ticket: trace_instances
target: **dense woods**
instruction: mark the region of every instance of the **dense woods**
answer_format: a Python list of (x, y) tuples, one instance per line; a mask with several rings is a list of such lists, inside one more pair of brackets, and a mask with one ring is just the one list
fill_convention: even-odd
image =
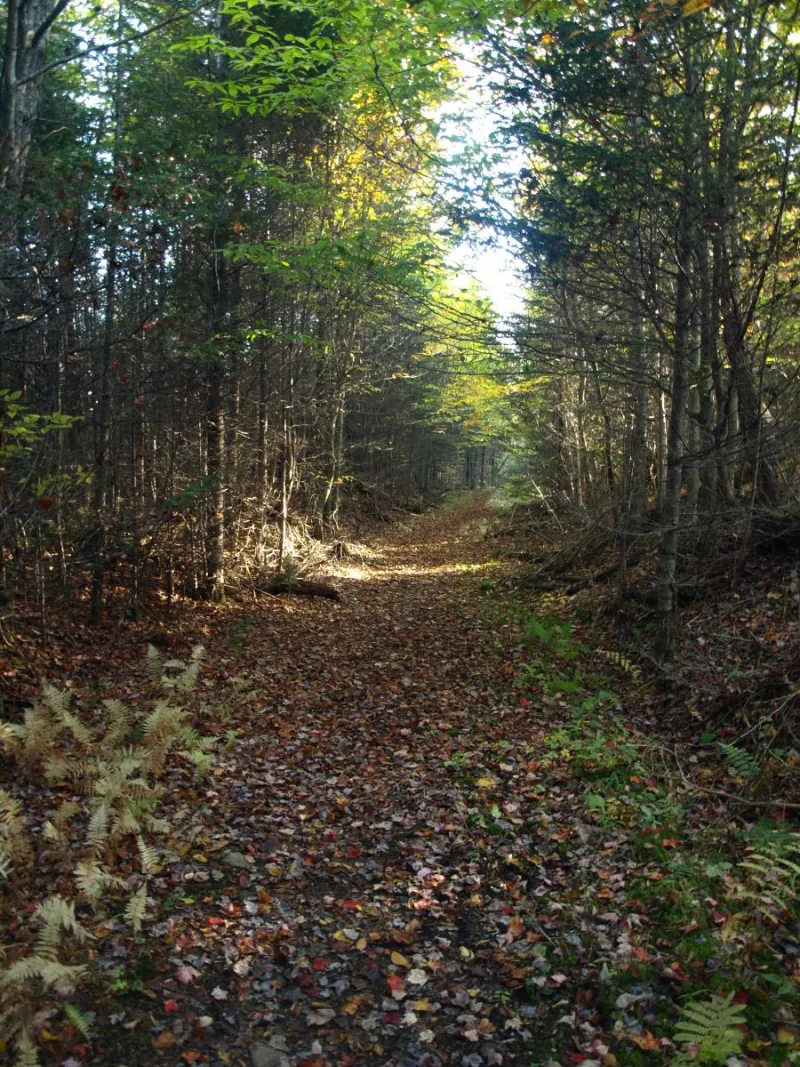
[(476, 299), (465, 322), (444, 285), (445, 225), (435, 193), (439, 170), (431, 115), (446, 89), (448, 40), (405, 9), (276, 4), (181, 9), (123, 4), (76, 19), (23, 8), (17, 35), (31, 45), (14, 46), (9, 21), (4, 106), (8, 114), (3, 221), (2, 380), (4, 408), (3, 564), (11, 586), (37, 585), (42, 598), (81, 581), (91, 566), (93, 619), (102, 618), (104, 570), (124, 559), (134, 613), (142, 574), (184, 594), (222, 599), (227, 582), (291, 554), (291, 526), (297, 517), (318, 533), (335, 526), (343, 487), (376, 499), (414, 503), (454, 481), (464, 434), (442, 400), (444, 377), (433, 365), (423, 377), (411, 367), (434, 344), (448, 362), (452, 318), (464, 338), (455, 347), (477, 349), (491, 337), (490, 318)]
[[(796, 121), (799, 87), (795, 15), (782, 5), (537, 5), (521, 11), (439, 5), (230, 4), (181, 9), (123, 3), (77, 15), (60, 3), (8, 8), (2, 105), (3, 161), (2, 380), (4, 411), (2, 514), (4, 582), (12, 594), (35, 588), (41, 601), (91, 580), (91, 617), (101, 621), (106, 571), (123, 560), (130, 610), (136, 613), (142, 576), (170, 592), (221, 599), (227, 585), (291, 557), (295, 522), (319, 536), (336, 527), (342, 494), (361, 493), (379, 515), (385, 502), (418, 503), (455, 484), (474, 486), (516, 475), (523, 495), (546, 491), (556, 507), (578, 508), (618, 539), (623, 579), (629, 552), (660, 541), (656, 580), (665, 651), (671, 646), (675, 596), (688, 556), (750, 545), (764, 516), (791, 510), (796, 490), (795, 314), (797, 305)], [(488, 301), (447, 281), (446, 253), (473, 221), (511, 245), (528, 280), (527, 310), (498, 332)], [(443, 151), (436, 132), (459, 84), (458, 41), (467, 42), (496, 118), (491, 142), (472, 139), (459, 158)], [(453, 129), (469, 142), (469, 107)]]
[(528, 434), (530, 466), (556, 495), (617, 531), (623, 560), (647, 535), (660, 537), (657, 589), (664, 647), (670, 647), (675, 591), (690, 555), (706, 558), (735, 547), (745, 554), (763, 535), (765, 517), (796, 506), (798, 393), (796, 359), (798, 290), (797, 135), (799, 75), (795, 12), (780, 5), (684, 3), (610, 4), (539, 10), (510, 32), (490, 30), (484, 60), (490, 83), (504, 106), (504, 134), (528, 159), (516, 184), (517, 213), (505, 226), (518, 242), (533, 279), (528, 312), (516, 331), (517, 357), (532, 380), (535, 401), (517, 405)]

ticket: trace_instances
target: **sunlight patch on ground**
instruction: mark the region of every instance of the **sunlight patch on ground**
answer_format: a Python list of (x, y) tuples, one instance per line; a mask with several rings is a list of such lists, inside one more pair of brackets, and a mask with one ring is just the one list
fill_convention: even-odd
[(387, 568), (368, 570), (357, 568), (339, 568), (338, 573), (343, 577), (351, 577), (355, 580), (375, 582), (388, 582), (398, 578), (426, 578), (454, 574), (481, 574), (498, 568), (501, 564), (498, 559), (486, 562), (476, 563), (446, 563), (423, 566), (416, 564), (398, 565)]

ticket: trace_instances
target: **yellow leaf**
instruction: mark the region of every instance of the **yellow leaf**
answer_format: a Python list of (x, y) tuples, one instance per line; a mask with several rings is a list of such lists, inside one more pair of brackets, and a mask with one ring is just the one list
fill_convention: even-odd
[(486, 777), (482, 777), (477, 779), (476, 784), (479, 788), (490, 788), (494, 787), (496, 783), (493, 779)]
[(689, 0), (682, 6), (682, 17), (686, 17), (710, 7), (711, 5), (711, 0)]
[(396, 951), (392, 951), (390, 959), (393, 963), (399, 966), (410, 968), (412, 963), (403, 955)]
[(363, 951), (367, 947), (368, 941), (367, 937), (361, 936), (356, 942), (356, 947), (359, 951)]
[(777, 1029), (777, 1039), (779, 1043), (785, 1045), (794, 1044), (796, 1039), (796, 1035), (784, 1025), (779, 1025)]
[(426, 1012), (430, 1010), (430, 1002), (429, 998), (422, 998), (416, 1001), (415, 1001), (413, 1006), (415, 1011), (420, 1012)]
[(208, 861), (207, 856), (204, 854), (199, 852), (195, 852), (192, 857), (196, 862), (203, 863), (207, 863)]
[(661, 1045), (660, 1039), (654, 1036), (649, 1030), (645, 1030), (643, 1035), (629, 1033), (625, 1035), (627, 1040), (635, 1044), (644, 1051), (661, 1051)]

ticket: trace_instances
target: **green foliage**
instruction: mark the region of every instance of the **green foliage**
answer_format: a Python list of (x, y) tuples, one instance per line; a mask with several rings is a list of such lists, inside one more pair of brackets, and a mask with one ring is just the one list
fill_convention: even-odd
[(737, 1028), (745, 1023), (744, 1009), (741, 1005), (733, 1003), (734, 993), (725, 996), (714, 995), (707, 1001), (689, 1003), (682, 1009), (680, 1021), (674, 1035), (674, 1040), (679, 1044), (690, 1046), (676, 1057), (673, 1063), (682, 1067), (691, 1063), (708, 1064), (724, 1064), (728, 1058), (735, 1055), (742, 1049), (744, 1034)]
[(528, 646), (540, 646), (558, 658), (565, 661), (571, 661), (577, 658), (578, 652), (575, 648), (571, 639), (572, 629), (571, 624), (551, 617), (540, 618), (534, 614), (529, 620), (525, 630), (524, 640)]
[(91, 1040), (91, 1025), (87, 1017), (74, 1005), (69, 1003), (64, 1006), (65, 1013), (69, 1019), (76, 1027), (86, 1040)]
[(759, 764), (750, 753), (734, 744), (718, 742), (719, 746), (728, 760), (732, 773), (740, 778), (754, 778), (760, 774), (761, 769)]
[(774, 912), (787, 911), (796, 908), (800, 881), (800, 833), (780, 834), (758, 846), (749, 848), (739, 867), (746, 873), (745, 881), (740, 890), (740, 895), (752, 903), (759, 911), (768, 916), (772, 916)]

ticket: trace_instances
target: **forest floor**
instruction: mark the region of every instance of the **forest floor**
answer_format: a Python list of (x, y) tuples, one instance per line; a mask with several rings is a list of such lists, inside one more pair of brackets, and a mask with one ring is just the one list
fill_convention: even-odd
[[(713, 790), (724, 774), (690, 737), (671, 760), (654, 734), (664, 703), (623, 654), (601, 655), (588, 638), (589, 620), (559, 623), (541, 613), (531, 632), (536, 596), (512, 592), (509, 563), (486, 533), (493, 512), (485, 495), (394, 525), (384, 538), (338, 564), (333, 576), (343, 600), (262, 597), (255, 607), (200, 608), (182, 646), (200, 638), (208, 653), (194, 705), (199, 728), (221, 737), (214, 769), (202, 784), (176, 774), (168, 792), (173, 844), (182, 857), (153, 877), (151, 917), (136, 942), (120, 917), (94, 927), (97, 982), (77, 1000), (91, 1025), (90, 1040), (44, 1016), (39, 1033), (46, 1065), (228, 1064), (255, 1067), (356, 1067), (360, 1065), (632, 1065), (670, 1061), (679, 1050), (672, 1041), (681, 1003), (714, 990), (732, 994), (746, 1016), (734, 1037), (735, 1063), (797, 1063), (798, 940), (795, 915), (774, 906), (754, 909), (737, 862), (753, 838), (787, 824), (752, 820), (729, 801), (683, 788), (680, 759)], [(143, 672), (143, 644), (120, 660), (129, 677), (94, 685), (95, 694), (137, 701)], [(52, 656), (56, 679), (79, 687), (80, 671), (63, 648)], [(108, 654), (87, 644), (83, 666)]]

